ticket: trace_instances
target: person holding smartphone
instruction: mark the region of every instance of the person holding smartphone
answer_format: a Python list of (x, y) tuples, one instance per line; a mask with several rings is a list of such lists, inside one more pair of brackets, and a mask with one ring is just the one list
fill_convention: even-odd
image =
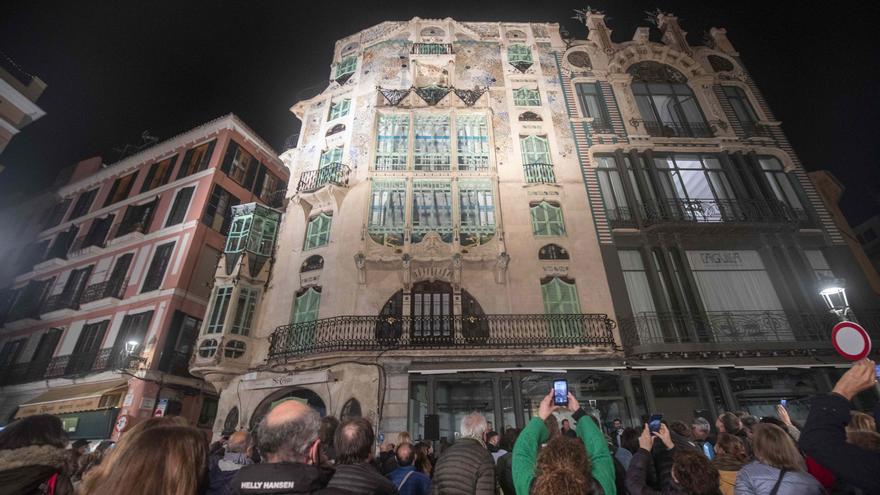
[[(595, 422), (589, 418), (573, 395), (567, 391), (565, 407), (573, 413), (578, 440), (559, 435), (542, 448), (542, 444), (547, 441), (549, 435), (544, 422), (558, 406), (554, 404), (563, 401), (556, 385), (542, 400), (539, 406), (538, 416), (532, 418), (520, 434), (513, 451), (513, 472), (514, 484), (517, 494), (552, 494), (552, 489), (544, 490), (549, 484), (545, 477), (561, 476), (569, 488), (575, 484), (584, 488), (583, 493), (595, 493), (598, 484), (606, 495), (617, 495), (614, 464), (604, 436)], [(537, 473), (539, 466), (548, 466)]]
[(855, 409), (851, 401), (857, 394), (875, 387), (877, 383), (877, 374), (876, 365), (870, 358), (859, 361), (839, 379), (830, 394), (815, 396), (806, 424), (801, 432), (799, 446), (807, 455), (829, 470), (839, 479), (868, 493), (880, 493), (880, 453), (869, 451), (847, 442), (846, 427), (850, 420), (850, 411)]

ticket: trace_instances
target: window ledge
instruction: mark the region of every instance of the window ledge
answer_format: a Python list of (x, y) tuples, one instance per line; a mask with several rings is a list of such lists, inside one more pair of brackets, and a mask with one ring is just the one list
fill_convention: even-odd
[(49, 259), (34, 265), (31, 271), (41, 271), (48, 270), (61, 267), (68, 263), (66, 259), (54, 257), (56, 258)]
[(108, 246), (114, 246), (118, 245), (134, 240), (143, 240), (145, 236), (143, 233), (136, 231), (120, 236), (119, 236), (108, 242)]

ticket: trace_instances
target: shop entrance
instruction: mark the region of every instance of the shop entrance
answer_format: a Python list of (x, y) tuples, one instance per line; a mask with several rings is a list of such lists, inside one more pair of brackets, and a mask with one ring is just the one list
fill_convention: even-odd
[(249, 425), (251, 430), (254, 430), (259, 423), (268, 412), (278, 403), (288, 400), (296, 400), (308, 405), (317, 411), (322, 417), (326, 415), (326, 407), (322, 399), (314, 392), (308, 389), (298, 388), (287, 388), (276, 391), (267, 397), (258, 405), (250, 419)]

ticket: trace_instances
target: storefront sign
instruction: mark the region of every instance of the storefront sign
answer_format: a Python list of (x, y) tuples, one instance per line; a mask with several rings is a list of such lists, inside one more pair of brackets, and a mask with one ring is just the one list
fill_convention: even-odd
[(20, 418), (38, 414), (45, 414), (56, 415), (73, 412), (92, 410), (98, 409), (101, 396), (82, 398), (27, 405), (21, 405), (15, 417)]
[(163, 417), (167, 408), (168, 404), (168, 399), (161, 399), (153, 414), (154, 417)]
[(152, 409), (155, 405), (155, 399), (153, 398), (143, 397), (141, 401), (141, 409)]
[(330, 376), (329, 371), (325, 370), (324, 371), (301, 373), (286, 375), (279, 375), (268, 378), (253, 380), (246, 380), (242, 381), (242, 387), (246, 389), (254, 389), (275, 388), (316, 383), (321, 383), (328, 382)]
[(132, 405), (134, 396), (132, 392), (128, 392), (125, 396), (124, 398), (123, 405), (124, 407), (128, 407)]
[(724, 250), (716, 251), (686, 251), (689, 264), (693, 270), (707, 270), (711, 271), (724, 270), (764, 270), (764, 265), (757, 251), (742, 251)]

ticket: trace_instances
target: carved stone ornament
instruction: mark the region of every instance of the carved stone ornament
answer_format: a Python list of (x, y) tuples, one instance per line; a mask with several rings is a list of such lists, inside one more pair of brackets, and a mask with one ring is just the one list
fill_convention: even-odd
[(570, 53), (566, 58), (569, 64), (575, 67), (583, 69), (592, 69), (592, 64), (589, 56), (586, 52), (579, 50)]
[(496, 283), (501, 284), (505, 283), (505, 278), (506, 274), (510, 261), (510, 256), (505, 252), (501, 252), (498, 256), (496, 260), (495, 269), (495, 279)]
[(387, 89), (379, 87), (378, 88), (379, 91), (392, 106), (396, 106), (411, 92), (412, 88), (408, 89)]
[(358, 273), (358, 284), (366, 284), (366, 257), (363, 252), (359, 252), (354, 255), (354, 260)]
[(441, 100), (450, 92), (450, 88), (435, 85), (420, 88), (416, 88), (415, 91), (425, 102), (432, 106), (436, 105)]
[(651, 61), (644, 61), (632, 65), (626, 71), (633, 76), (633, 81), (649, 83), (686, 83), (687, 79), (683, 74), (671, 66), (657, 62)]
[(464, 102), (466, 106), (473, 106), (479, 99), (487, 90), (489, 88), (474, 88), (473, 90), (453, 89), (456, 95)]

